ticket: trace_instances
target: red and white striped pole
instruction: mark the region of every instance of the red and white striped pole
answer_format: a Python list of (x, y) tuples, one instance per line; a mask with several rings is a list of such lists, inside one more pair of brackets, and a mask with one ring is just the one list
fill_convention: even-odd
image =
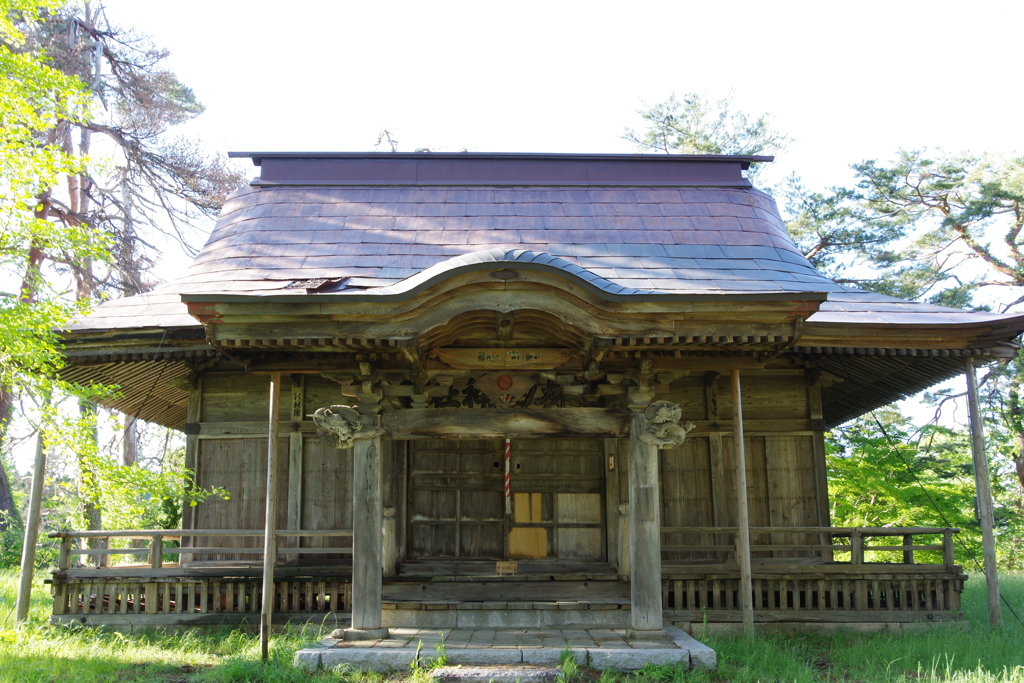
[(510, 439), (506, 437), (505, 442), (505, 498), (505, 502), (506, 514), (511, 516), (512, 512), (512, 503), (510, 485)]

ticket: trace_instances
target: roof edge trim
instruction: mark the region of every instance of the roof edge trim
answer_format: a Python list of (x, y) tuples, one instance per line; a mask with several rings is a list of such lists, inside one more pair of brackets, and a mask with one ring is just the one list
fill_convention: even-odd
[(266, 303), (359, 302), (404, 301), (438, 283), (463, 273), (494, 269), (502, 266), (551, 273), (573, 280), (586, 290), (610, 302), (645, 301), (672, 302), (728, 301), (826, 301), (828, 292), (672, 293), (631, 289), (613, 283), (561, 258), (537, 252), (520, 250), (481, 251), (454, 257), (418, 273), (396, 284), (381, 288), (375, 293), (340, 293), (263, 295), (183, 293), (180, 299), (186, 303), (219, 303), (262, 302)]

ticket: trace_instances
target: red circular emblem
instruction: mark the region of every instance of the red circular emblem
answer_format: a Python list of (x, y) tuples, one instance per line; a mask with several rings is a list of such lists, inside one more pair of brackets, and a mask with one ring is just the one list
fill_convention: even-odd
[(511, 377), (507, 375), (503, 375), (498, 378), (496, 384), (499, 389), (504, 391), (509, 389), (513, 386), (513, 381)]

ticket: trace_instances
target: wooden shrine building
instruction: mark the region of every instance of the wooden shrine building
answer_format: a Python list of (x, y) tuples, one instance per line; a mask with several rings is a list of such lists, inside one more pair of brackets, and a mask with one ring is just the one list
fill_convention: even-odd
[[(206, 246), (182, 276), (152, 293), (106, 302), (66, 333), (67, 379), (121, 386), (110, 407), (185, 432), (188, 465), (201, 487), (225, 487), (231, 495), (186, 507), (180, 531), (65, 532), (60, 566), (53, 576), (55, 620), (130, 625), (257, 622), (272, 610), (275, 620), (352, 618), (352, 627), (606, 625), (658, 631), (664, 623), (740, 622), (745, 612), (760, 622), (859, 623), (954, 619), (965, 575), (954, 559), (952, 529), (831, 527), (823, 430), (995, 359), (1011, 357), (1024, 318), (947, 309), (838, 285), (814, 269), (789, 238), (772, 198), (752, 187), (743, 171), (766, 157), (512, 154), (249, 153), (261, 175), (229, 199)], [(116, 543), (88, 550), (83, 539), (146, 538), (150, 551)], [(264, 537), (268, 518), (278, 532)]]

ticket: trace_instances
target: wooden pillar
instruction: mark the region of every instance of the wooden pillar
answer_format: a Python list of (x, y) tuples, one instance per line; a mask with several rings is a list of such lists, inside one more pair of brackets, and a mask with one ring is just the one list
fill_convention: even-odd
[(44, 435), (41, 425), (38, 433), (28, 513), (25, 521), (24, 540), (21, 561), (18, 591), (16, 601), (16, 621), (20, 622), (28, 619), (37, 542), (40, 520), (42, 492), (45, 480), (45, 462)]
[(644, 412), (635, 412), (631, 415), (629, 449), (630, 560), (631, 600), (631, 618), (632, 628), (639, 631), (659, 630), (663, 629), (661, 573), (659, 462), (657, 447), (643, 442), (639, 437), (646, 429)]
[[(302, 529), (302, 515), (304, 438), (302, 432), (294, 431), (289, 434), (288, 498), (287, 505), (287, 529), (294, 531)], [(291, 403), (290, 418), (293, 423), (299, 423), (305, 419), (304, 406), (304, 375), (293, 375), (291, 379)], [(291, 537), (287, 545), (297, 547), (302, 545), (301, 537)], [(300, 556), (292, 555), (293, 561), (297, 563)]]
[(993, 502), (991, 490), (989, 465), (986, 453), (983, 426), (980, 410), (974, 362), (972, 357), (966, 357), (966, 375), (969, 404), (969, 412), (972, 442), (972, 452), (976, 490), (976, 495), (982, 533), (984, 564), (988, 597), (990, 623), (993, 628), (1001, 627), (1003, 623), (996, 560), (995, 543), (993, 529), (994, 521)]
[(754, 635), (752, 581), (748, 497), (741, 392), (740, 373), (739, 369), (732, 369), (731, 374), (731, 393), (733, 409), (733, 434), (735, 474), (737, 493), (737, 520), (736, 553), (740, 569), (740, 579), (739, 594), (743, 617), (743, 629), (745, 638), (751, 639)]
[(269, 414), (265, 525), (264, 534), (263, 578), (260, 629), (261, 655), (263, 660), (267, 660), (269, 655), (269, 639), (271, 628), (274, 599), (274, 566), (276, 558), (276, 527), (277, 509), (276, 484), (279, 453), (279, 414), (281, 383), (281, 372), (272, 372), (269, 389)]
[[(201, 487), (201, 447), (198, 433), (191, 433), (186, 435), (185, 454), (185, 468), (190, 471), (195, 487)], [(203, 381), (201, 377), (195, 377), (188, 393), (187, 423), (197, 427), (202, 418), (202, 385)], [(186, 498), (182, 503), (182, 510), (181, 523), (183, 529), (197, 529), (196, 518), (200, 503), (196, 506), (191, 506), (191, 501)], [(181, 547), (200, 547), (204, 545), (201, 539), (194, 537), (181, 537)], [(179, 565), (183, 567), (189, 565), (194, 559), (194, 555), (190, 553), (180, 553), (179, 558)]]
[[(382, 627), (382, 530), (383, 520), (382, 497), (382, 465), (383, 441), (380, 435), (372, 438), (356, 440), (353, 447), (353, 557), (352, 612), (351, 628), (345, 631), (344, 638), (356, 640), (387, 637), (388, 629)], [(365, 428), (374, 429), (377, 425), (378, 419), (376, 415), (363, 415)]]

